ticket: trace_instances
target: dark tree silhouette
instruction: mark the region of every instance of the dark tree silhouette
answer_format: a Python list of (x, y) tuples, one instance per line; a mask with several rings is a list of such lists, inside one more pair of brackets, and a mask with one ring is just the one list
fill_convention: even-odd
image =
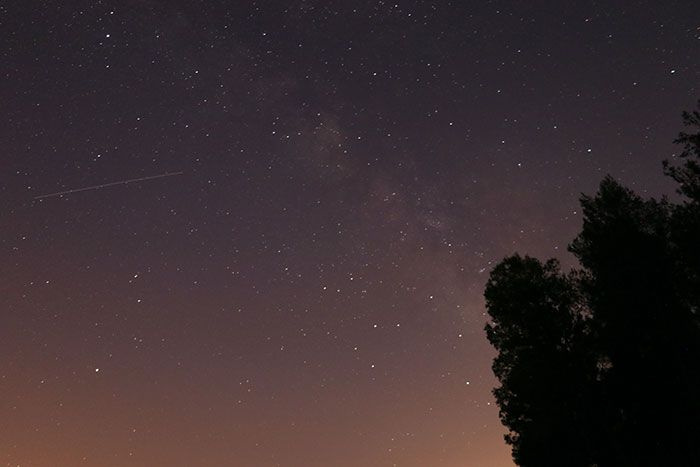
[(672, 218), (672, 243), (678, 268), (676, 281), (683, 290), (683, 295), (687, 300), (686, 306), (690, 308), (697, 322), (700, 312), (700, 100), (698, 106), (699, 110), (683, 113), (684, 124), (691, 132), (681, 132), (675, 143), (684, 145), (679, 157), (684, 163), (681, 167), (672, 166), (665, 160), (664, 165), (665, 173), (679, 183), (679, 192), (688, 198), (682, 203), (674, 207)]
[[(670, 231), (672, 207), (667, 202), (645, 201), (607, 177), (602, 183), (596, 198), (582, 198), (584, 222), (582, 231), (569, 248), (578, 258), (585, 271), (579, 286), (591, 313), (588, 325), (594, 346), (590, 349), (603, 365), (599, 375), (600, 385), (608, 405), (600, 426), (608, 428), (608, 438), (599, 460), (600, 465), (688, 465), (692, 444), (687, 435), (694, 436), (688, 416), (698, 411), (686, 407), (678, 411), (684, 401), (693, 402), (688, 386), (693, 386), (691, 374), (697, 373), (697, 360), (689, 358), (700, 337), (689, 308), (683, 305), (682, 287), (678, 284)], [(677, 463), (672, 461), (676, 455), (680, 456)]]
[[(679, 193), (685, 197), (681, 203), (643, 199), (607, 176), (594, 197), (582, 196), (583, 229), (569, 247), (583, 269), (566, 275), (560, 272), (557, 261), (542, 262), (528, 257), (513, 256), (503, 260), (492, 272), (485, 291), (487, 310), (493, 321), (486, 326), (487, 337), (499, 353), (492, 367), (501, 384), (494, 392), (501, 411), (501, 419), (510, 432), (506, 439), (513, 447), (513, 458), (520, 466), (700, 466), (700, 432), (696, 426), (700, 419), (700, 132), (680, 134), (676, 142), (683, 145), (681, 167), (664, 163), (664, 172), (679, 183)], [(700, 131), (700, 112), (684, 113), (685, 125)]]
[(590, 466), (588, 432), (582, 428), (590, 424), (584, 408), (591, 404), (590, 395), (580, 388), (593, 386), (588, 379), (594, 376), (595, 362), (580, 352), (584, 339), (584, 316), (573, 278), (560, 274), (558, 263), (554, 259), (544, 263), (529, 257), (522, 258), (516, 255), (503, 260), (492, 272), (485, 291), (486, 302), (492, 321), (486, 328), (488, 339), (499, 351), (492, 368), (502, 384), (494, 393), (501, 410), (501, 420), (512, 432), (506, 439), (513, 447), (513, 457), (520, 466)]
[[(685, 132), (681, 132), (674, 143), (683, 145), (683, 149), (679, 156), (683, 161), (682, 166), (672, 166), (668, 160), (663, 161), (664, 173), (679, 183), (678, 192), (686, 196), (691, 200), (696, 202), (700, 202), (700, 101), (698, 101), (698, 110), (692, 111), (686, 111), (682, 114), (684, 126), (688, 127), (691, 133)], [(691, 132), (695, 129), (695, 133)]]

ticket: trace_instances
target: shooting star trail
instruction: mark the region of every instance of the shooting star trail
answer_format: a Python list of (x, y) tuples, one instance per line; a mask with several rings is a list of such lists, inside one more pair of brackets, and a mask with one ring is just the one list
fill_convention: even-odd
[(38, 196), (34, 197), (35, 200), (65, 195), (80, 192), (100, 189), (102, 188), (144, 181), (180, 175), (185, 172), (172, 172), (156, 175), (137, 178), (113, 182), (103, 184), (80, 188), (62, 191)]

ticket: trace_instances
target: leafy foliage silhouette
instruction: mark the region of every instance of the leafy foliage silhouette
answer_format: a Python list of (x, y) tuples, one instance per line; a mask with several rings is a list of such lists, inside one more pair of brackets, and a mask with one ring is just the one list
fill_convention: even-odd
[(603, 178), (596, 196), (582, 196), (583, 228), (569, 247), (582, 269), (563, 274), (556, 260), (541, 261), (516, 255), (504, 259), (492, 271), (485, 290), (486, 305), (491, 321), (486, 327), (487, 337), (498, 352), (492, 368), (501, 385), (494, 390), (503, 424), (510, 430), (505, 440), (512, 446), (514, 461), (521, 466), (700, 466), (700, 436), (696, 426), (700, 418), (700, 111), (683, 113), (684, 123), (696, 133), (681, 133), (676, 142), (684, 145), (679, 167), (664, 161), (664, 172), (678, 182), (683, 201), (645, 200), (610, 177)]

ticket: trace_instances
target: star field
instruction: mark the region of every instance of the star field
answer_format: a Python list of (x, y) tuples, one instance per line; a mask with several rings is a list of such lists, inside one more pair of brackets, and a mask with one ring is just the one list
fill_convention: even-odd
[[(580, 227), (579, 194), (592, 192), (608, 172), (646, 197), (671, 192), (674, 186), (662, 176), (661, 159), (673, 157), (681, 110), (691, 108), (699, 96), (700, 21), (694, 2), (515, 2), (342, 1), (245, 2), (133, 0), (77, 2), (7, 2), (0, 7), (0, 101), (4, 123), (0, 129), (0, 432), (0, 462), (7, 465), (192, 466), (513, 466), (491, 390), (496, 383), (489, 367), (494, 354), (484, 335), (483, 287), (492, 265), (515, 251), (573, 262), (565, 248)], [(35, 200), (42, 195), (176, 172), (181, 174)]]

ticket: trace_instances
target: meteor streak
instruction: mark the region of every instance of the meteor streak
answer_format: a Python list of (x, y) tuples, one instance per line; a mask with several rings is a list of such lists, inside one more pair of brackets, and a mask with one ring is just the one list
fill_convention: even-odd
[(180, 172), (167, 172), (163, 174), (143, 177), (119, 181), (86, 187), (46, 194), (34, 197), (35, 200), (53, 197), (85, 191), (95, 190), (107, 187), (132, 183), (156, 179), (175, 176), (183, 174), (181, 170)]

